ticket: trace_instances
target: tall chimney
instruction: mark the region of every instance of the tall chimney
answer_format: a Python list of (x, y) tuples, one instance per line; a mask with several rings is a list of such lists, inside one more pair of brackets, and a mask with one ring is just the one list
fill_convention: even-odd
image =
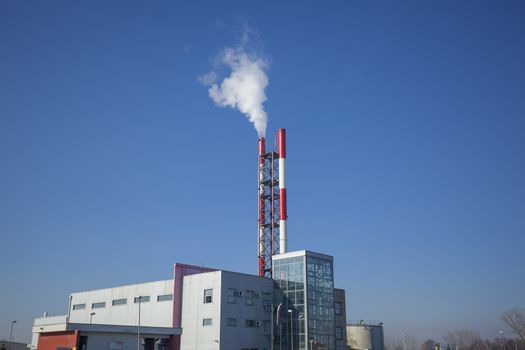
[(286, 182), (286, 173), (285, 169), (286, 153), (286, 132), (284, 128), (279, 128), (277, 136), (278, 145), (279, 167), (279, 196), (280, 220), (279, 225), (280, 233), (280, 253), (287, 253), (287, 215)]
[(259, 276), (265, 276), (265, 233), (264, 227), (265, 219), (265, 214), (264, 191), (264, 187), (262, 183), (265, 179), (264, 180), (265, 166), (265, 158), (266, 151), (265, 138), (261, 137), (259, 140), (259, 184), (258, 188), (259, 204), (259, 215), (258, 219), (259, 223), (259, 229), (258, 236), (259, 234), (258, 260), (258, 270)]

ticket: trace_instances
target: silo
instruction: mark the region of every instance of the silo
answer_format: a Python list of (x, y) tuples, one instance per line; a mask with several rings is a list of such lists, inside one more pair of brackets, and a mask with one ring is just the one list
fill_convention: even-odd
[(347, 340), (349, 348), (355, 350), (384, 350), (384, 339), (382, 322), (362, 322), (349, 324), (347, 326)]

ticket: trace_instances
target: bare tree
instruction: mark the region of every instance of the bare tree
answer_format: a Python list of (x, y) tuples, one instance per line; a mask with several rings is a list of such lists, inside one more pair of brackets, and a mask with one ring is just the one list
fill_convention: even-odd
[(435, 350), (436, 341), (435, 343), (435, 341), (431, 339), (427, 339), (426, 341), (421, 344), (421, 350)]
[(521, 340), (525, 342), (525, 311), (522, 309), (513, 308), (515, 309), (508, 310), (504, 312), (501, 317), (504, 323), (508, 325), (520, 338)]
[(402, 337), (385, 337), (385, 350), (418, 350), (418, 343), (415, 337), (403, 331)]
[(449, 331), (445, 337), (444, 335), (444, 340), (451, 345), (455, 345), (456, 349), (460, 350), (464, 350), (469, 349), (475, 345), (482, 343), (480, 335), (476, 332), (471, 330), (457, 330), (453, 331)]
[(403, 350), (403, 345), (402, 340), (396, 337), (392, 337), (386, 336), (385, 339), (385, 349), (388, 350)]

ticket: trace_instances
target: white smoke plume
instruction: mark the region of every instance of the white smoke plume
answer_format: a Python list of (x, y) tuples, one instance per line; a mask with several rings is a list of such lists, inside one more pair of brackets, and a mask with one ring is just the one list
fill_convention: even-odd
[(199, 81), (205, 85), (210, 86), (208, 91), (211, 98), (217, 106), (234, 108), (245, 114), (249, 121), (253, 123), (259, 137), (264, 137), (266, 131), (268, 119), (263, 105), (267, 98), (265, 93), (265, 89), (268, 84), (268, 77), (266, 71), (270, 64), (261, 56), (247, 50), (243, 43), (238, 48), (225, 48), (220, 54), (218, 58), (218, 64), (226, 66), (231, 73), (219, 83), (217, 83), (217, 73), (214, 71), (199, 77)]

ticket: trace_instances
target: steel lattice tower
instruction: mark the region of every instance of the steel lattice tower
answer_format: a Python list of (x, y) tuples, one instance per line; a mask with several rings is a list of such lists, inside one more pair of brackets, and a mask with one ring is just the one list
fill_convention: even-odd
[(272, 265), (271, 256), (277, 254), (286, 252), (286, 189), (284, 188), (285, 136), (285, 129), (279, 129), (278, 134), (278, 148), (279, 152), (266, 152), (266, 143), (265, 138), (259, 138), (258, 181), (258, 204), (259, 208), (258, 225), (258, 276), (272, 278)]

